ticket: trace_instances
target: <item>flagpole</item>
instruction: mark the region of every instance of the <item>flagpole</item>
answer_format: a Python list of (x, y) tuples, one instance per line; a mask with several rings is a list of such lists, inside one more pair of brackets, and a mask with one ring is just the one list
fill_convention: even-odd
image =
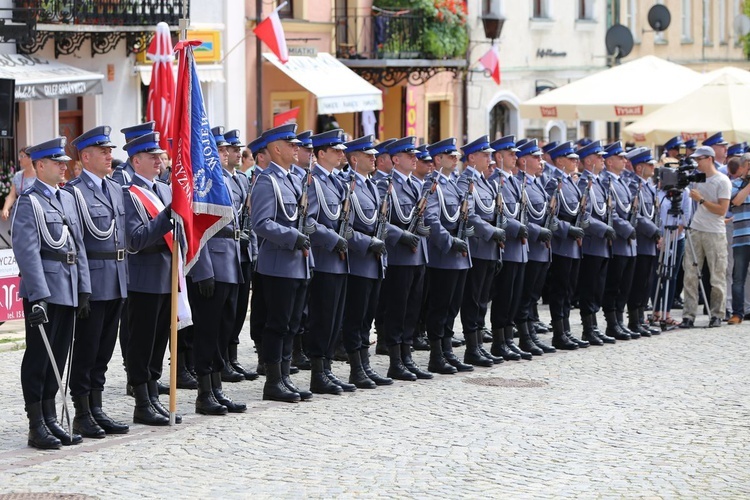
[[(178, 307), (179, 285), (178, 273), (180, 245), (179, 242), (179, 225), (175, 224), (173, 231), (173, 238), (171, 268), (171, 309), (170, 332), (170, 373), (169, 422), (172, 427), (176, 422), (177, 389), (176, 385), (177, 375), (177, 369), (178, 317)], [(185, 40), (187, 37), (187, 29), (189, 25), (189, 19), (187, 16), (188, 0), (183, 0), (182, 5), (182, 13), (183, 17), (179, 19), (180, 40)], [(173, 152), (176, 148), (176, 143), (172, 137), (172, 151), (169, 152), (172, 159), (174, 157)]]

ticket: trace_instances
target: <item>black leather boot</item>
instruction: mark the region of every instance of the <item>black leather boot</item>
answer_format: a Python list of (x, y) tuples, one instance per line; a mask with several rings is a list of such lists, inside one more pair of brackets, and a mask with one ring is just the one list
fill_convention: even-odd
[(281, 374), (282, 382), (285, 387), (291, 391), (299, 394), (302, 401), (306, 401), (312, 399), (313, 395), (312, 391), (301, 389), (295, 385), (290, 377), (292, 362), (290, 361), (281, 361)]
[(582, 336), (582, 340), (589, 342), (591, 345), (600, 346), (604, 345), (603, 339), (600, 339), (594, 330), (593, 319), (593, 315), (581, 316), (583, 329)]
[(540, 356), (544, 354), (544, 351), (534, 343), (532, 339), (528, 330), (528, 322), (518, 322), (517, 327), (519, 334), (519, 349), (530, 353), (534, 356)]
[(556, 349), (565, 350), (575, 350), (579, 347), (576, 343), (572, 341), (565, 335), (564, 324), (562, 319), (558, 320), (554, 320), (552, 323), (553, 333), (553, 337), (552, 344)]
[(538, 347), (545, 353), (555, 353), (556, 349), (552, 346), (545, 343), (540, 339), (538, 338), (534, 324), (533, 320), (526, 323), (527, 327), (527, 331), (529, 332), (529, 336), (534, 344)]
[(246, 380), (244, 374), (237, 372), (234, 368), (231, 363), (225, 363), (222, 371), (220, 374), (222, 381), (234, 383), (244, 381)]
[(310, 392), (317, 394), (326, 394), (339, 395), (343, 393), (343, 389), (328, 378), (324, 370), (324, 358), (311, 358), (311, 371)]
[(92, 416), (99, 426), (104, 430), (106, 434), (125, 434), (129, 432), (129, 425), (113, 420), (103, 411), (102, 402), (102, 395), (103, 391), (92, 389), (89, 396), (89, 406)]
[(263, 400), (268, 400), (294, 403), (299, 402), (301, 398), (299, 393), (290, 390), (282, 383), (281, 367), (281, 363), (265, 363), (264, 367), (266, 375), (266, 379), (263, 390)]
[(349, 383), (354, 384), (357, 388), (364, 389), (373, 389), (377, 387), (376, 383), (368, 377), (363, 367), (359, 351), (348, 353), (350, 368), (350, 372)]
[[(157, 381), (148, 381), (147, 386), (150, 400), (153, 407), (157, 412), (169, 419), (170, 415), (169, 410), (163, 406), (159, 399), (159, 395), (160, 393), (158, 388)], [(175, 414), (175, 424), (182, 424), (182, 418), (180, 414)]]
[(306, 355), (303, 348), (302, 341), (302, 335), (295, 335), (293, 339), (293, 347), (291, 364), (295, 366), (301, 370), (311, 370), (311, 361)]
[(422, 330), (418, 330), (414, 336), (412, 347), (417, 351), (429, 351), (430, 347), (426, 332)]
[(616, 343), (616, 339), (613, 337), (611, 337), (604, 332), (599, 329), (597, 322), (597, 317), (594, 313), (591, 317), (593, 328), (595, 335), (599, 337), (605, 344), (608, 343), (612, 344)]
[(613, 338), (617, 340), (630, 340), (631, 336), (623, 330), (620, 327), (617, 321), (616, 313), (613, 311), (604, 313), (607, 326), (605, 332), (606, 335)]
[(60, 440), (52, 434), (45, 424), (41, 401), (26, 406), (26, 410), (29, 422), (29, 431), (27, 443), (30, 447), (47, 450), (52, 449), (57, 449), (61, 448), (62, 444)]
[(453, 366), (460, 372), (466, 372), (475, 370), (471, 364), (464, 363), (454, 354), (453, 349), (453, 336), (444, 335), (442, 339), (443, 355), (446, 360), (449, 364)]
[(467, 343), (464, 355), (464, 363), (476, 366), (489, 367), (494, 365), (493, 361), (483, 356), (479, 350), (477, 338), (478, 331), (464, 331), (464, 337)]
[(387, 345), (385, 338), (384, 330), (384, 326), (376, 324), (375, 327), (377, 338), (375, 352), (378, 355), (390, 355), (390, 349)]
[(341, 343), (340, 339), (334, 351), (333, 360), (343, 362), (348, 362), (348, 355), (344, 347), (342, 341)]
[(160, 426), (169, 425), (169, 418), (164, 416), (155, 409), (151, 403), (147, 384), (144, 383), (133, 387), (135, 402), (135, 406), (133, 420), (136, 423), (155, 426)]
[(520, 355), (510, 350), (505, 341), (505, 328), (496, 328), (492, 330), (493, 340), (492, 346), (490, 351), (492, 355), (501, 357), (506, 361), (517, 361), (521, 359)]
[(227, 408), (227, 411), (231, 413), (244, 413), (247, 409), (247, 404), (235, 402), (226, 396), (223, 392), (221, 376), (221, 372), (213, 372), (210, 376), (212, 391), (216, 401), (221, 405)]
[(509, 325), (504, 328), (504, 332), (505, 340), (507, 346), (510, 351), (518, 355), (523, 359), (527, 360), (531, 360), (533, 356), (530, 352), (525, 351), (521, 349), (516, 345), (514, 341), (514, 337), (516, 330), (515, 326)]
[(651, 331), (645, 328), (640, 324), (640, 320), (639, 315), (637, 309), (628, 309), (628, 328), (631, 332), (636, 331), (641, 337), (651, 337)]
[(159, 380), (156, 381), (156, 386), (158, 391), (158, 395), (165, 395), (169, 394), (170, 390), (170, 387), (164, 384)]
[(75, 410), (75, 415), (72, 424), (72, 428), (73, 432), (87, 438), (100, 439), (104, 438), (106, 434), (104, 430), (97, 423), (92, 417), (89, 406), (89, 397), (87, 393), (86, 395), (72, 397)]
[(65, 446), (72, 445), (76, 445), (82, 443), (82, 436), (74, 432), (71, 436), (66, 429), (62, 427), (57, 418), (55, 401), (54, 399), (42, 400), (42, 410), (44, 417), (44, 421), (47, 427), (54, 436)]
[(344, 392), (352, 392), (356, 391), (356, 385), (344, 382), (334, 375), (331, 369), (331, 360), (324, 357), (324, 372), (328, 379), (335, 384), (342, 388)]
[(238, 360), (237, 354), (238, 348), (238, 344), (230, 343), (228, 347), (228, 360), (231, 365), (235, 371), (245, 376), (245, 380), (256, 380), (259, 376), (255, 371), (246, 369)]
[(481, 343), (491, 343), (492, 341), (492, 334), (489, 329), (488, 329), (484, 326), (482, 326), (479, 331), (481, 335)]
[(186, 369), (185, 355), (181, 352), (177, 352), (177, 377), (176, 384), (177, 388), (193, 390), (197, 389), (197, 381), (190, 372)]
[(362, 347), (359, 352), (363, 368), (368, 377), (379, 386), (389, 385), (393, 385), (393, 379), (379, 375), (378, 373), (374, 371), (370, 364), (369, 347)]
[[(485, 335), (484, 331), (489, 331), (484, 329), (477, 332), (477, 348), (481, 355), (486, 358), (490, 360), (495, 364), (500, 364), (504, 362), (504, 359), (500, 356), (496, 356), (492, 354), (484, 348), (483, 344), (484, 344)], [(490, 342), (492, 341), (490, 332)]]
[(390, 360), (389, 368), (387, 374), (388, 377), (398, 380), (411, 381), (416, 381), (417, 379), (416, 375), (414, 374), (405, 367), (401, 355), (401, 343), (388, 347), (388, 352)]
[(572, 334), (569, 319), (568, 317), (563, 319), (563, 325), (565, 334), (571, 341), (575, 343), (581, 348), (587, 348), (590, 344), (588, 341), (579, 339)]
[(228, 412), (228, 408), (222, 404), (218, 402), (213, 391), (212, 378), (212, 374), (205, 375), (199, 375), (197, 380), (198, 386), (198, 392), (195, 404), (195, 409), (196, 413), (206, 415), (212, 415), (216, 416), (221, 415), (226, 415)]
[(194, 379), (196, 379), (197, 384), (197, 375), (195, 371), (193, 349), (189, 348), (190, 349), (185, 349), (181, 356), (178, 352), (178, 358), (183, 357), (185, 361), (185, 366), (187, 371), (191, 374)]
[(256, 371), (259, 376), (266, 376), (266, 370), (262, 352), (262, 341), (258, 340), (259, 341), (254, 341), (258, 362), (257, 366)]
[(617, 323), (622, 331), (630, 335), (630, 339), (636, 339), (640, 338), (640, 333), (636, 331), (633, 331), (626, 327), (623, 321), (624, 313), (621, 311), (616, 311), (615, 315)]
[(649, 325), (645, 318), (645, 308), (637, 308), (637, 314), (639, 323), (645, 330), (649, 331), (651, 335), (660, 335), (662, 329), (658, 327), (653, 327)]
[(430, 341), (430, 355), (428, 365), (428, 370), (435, 373), (448, 375), (457, 373), (458, 370), (450, 364), (447, 361), (444, 357), (443, 348), (441, 339), (438, 339)]
[(419, 379), (426, 380), (434, 378), (431, 372), (423, 370), (415, 363), (412, 357), (411, 346), (406, 344), (400, 344), (401, 352), (401, 358), (404, 366), (411, 372)]

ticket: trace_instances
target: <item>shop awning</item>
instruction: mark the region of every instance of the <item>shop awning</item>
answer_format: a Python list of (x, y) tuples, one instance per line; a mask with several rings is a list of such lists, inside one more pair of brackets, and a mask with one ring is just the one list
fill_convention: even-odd
[[(214, 82), (223, 83), (225, 82), (224, 73), (224, 67), (220, 64), (196, 64), (196, 67), (199, 81), (204, 82)], [(142, 83), (146, 86), (150, 86), (153, 64), (145, 64), (143, 65), (135, 65), (135, 71), (139, 74)], [(175, 81), (177, 78), (178, 65), (176, 63), (173, 67)]]
[(15, 79), (15, 101), (23, 101), (49, 99), (54, 99), (87, 94), (101, 94), (104, 75), (88, 71), (56, 61), (18, 54), (1, 54), (0, 59), (0, 79)]
[(318, 114), (328, 114), (357, 112), (382, 109), (382, 91), (369, 83), (328, 53), (318, 53), (316, 57), (304, 56), (290, 56), (287, 64), (282, 64), (274, 54), (264, 53), (264, 57), (275, 66), (317, 97)]

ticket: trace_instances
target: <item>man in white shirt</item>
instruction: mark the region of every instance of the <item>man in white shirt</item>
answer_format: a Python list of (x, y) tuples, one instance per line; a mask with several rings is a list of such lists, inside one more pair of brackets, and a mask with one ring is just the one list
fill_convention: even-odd
[(694, 251), (694, 256), (689, 247), (684, 262), (684, 287), (685, 301), (681, 328), (693, 328), (697, 308), (698, 290), (698, 270), (702, 268), (705, 259), (708, 265), (711, 279), (710, 303), (711, 307), (709, 327), (717, 327), (721, 325), (726, 294), (725, 274), (727, 266), (727, 250), (724, 217), (728, 210), (731, 193), (731, 183), (727, 176), (716, 170), (714, 149), (708, 146), (700, 146), (690, 157), (698, 162), (698, 171), (706, 174), (706, 183), (697, 183), (690, 191), (690, 198), (697, 203), (694, 217), (690, 224), (689, 233)]

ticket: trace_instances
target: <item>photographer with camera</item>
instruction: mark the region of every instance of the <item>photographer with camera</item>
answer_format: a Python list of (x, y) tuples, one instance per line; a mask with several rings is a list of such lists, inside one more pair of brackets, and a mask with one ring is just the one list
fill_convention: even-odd
[(698, 270), (707, 262), (711, 278), (711, 306), (709, 327), (720, 327), (725, 303), (726, 289), (725, 271), (727, 267), (727, 255), (726, 238), (719, 235), (725, 235), (725, 215), (728, 209), (731, 192), (731, 184), (727, 176), (719, 172), (715, 165), (715, 151), (709, 146), (701, 146), (689, 157), (697, 160), (697, 170), (706, 175), (705, 183), (696, 184), (689, 194), (690, 198), (697, 203), (696, 210), (689, 227), (689, 231), (693, 246), (692, 253), (684, 262), (684, 287), (685, 301), (681, 328), (693, 328), (697, 308), (698, 280)]
[(728, 168), (730, 172), (734, 170), (735, 178), (732, 182), (732, 196), (730, 205), (732, 214), (732, 238), (731, 242), (733, 261), (731, 293), (732, 297), (732, 315), (728, 324), (740, 324), (744, 317), (746, 294), (746, 281), (748, 269), (750, 262), (750, 214), (750, 177), (748, 173), (750, 169), (750, 153), (744, 153), (740, 159), (736, 158), (729, 159)]

